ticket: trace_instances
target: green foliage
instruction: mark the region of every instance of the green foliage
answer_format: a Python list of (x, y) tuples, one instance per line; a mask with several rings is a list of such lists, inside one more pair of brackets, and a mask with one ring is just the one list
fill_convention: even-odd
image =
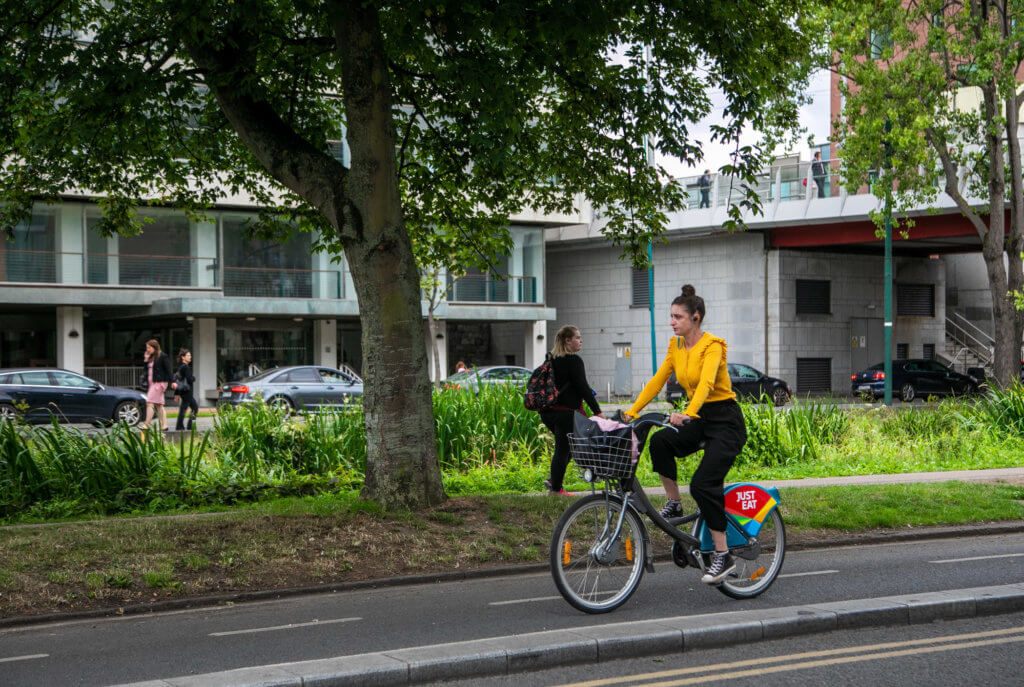
[(820, 458), (822, 445), (840, 445), (849, 428), (848, 415), (833, 404), (808, 403), (794, 406), (780, 413), (769, 404), (742, 404), (748, 437), (746, 444), (738, 460), (740, 464), (747, 462), (768, 467), (781, 466), (796, 462), (816, 460)]

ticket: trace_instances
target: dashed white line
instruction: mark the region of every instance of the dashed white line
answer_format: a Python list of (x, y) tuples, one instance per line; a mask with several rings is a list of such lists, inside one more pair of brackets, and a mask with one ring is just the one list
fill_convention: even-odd
[(972, 561), (981, 560), (1005, 558), (1018, 557), (1024, 556), (1024, 553), (1012, 553), (1010, 554), (1003, 554), (979, 556), (961, 558), (951, 559), (945, 559), (929, 561), (931, 563), (940, 564)]
[(493, 602), (489, 602), (489, 605), (495, 606), (499, 606), (517, 604), (535, 602), (544, 601), (559, 600), (563, 598), (560, 596), (546, 596), (544, 597), (540, 597), (521, 599)]
[(841, 572), (838, 570), (822, 570), (818, 571), (810, 571), (806, 572), (792, 573), (780, 574), (778, 578), (790, 577), (813, 576), (818, 575), (835, 574)]
[(49, 657), (49, 654), (36, 654), (32, 655), (28, 655), (0, 658), (0, 663), (27, 660), (46, 658)]
[(326, 620), (316, 620), (304, 623), (298, 623), (276, 626), (210, 633), (210, 635), (215, 637), (283, 630), (322, 625), (342, 623), (362, 620), (361, 616), (346, 618)]

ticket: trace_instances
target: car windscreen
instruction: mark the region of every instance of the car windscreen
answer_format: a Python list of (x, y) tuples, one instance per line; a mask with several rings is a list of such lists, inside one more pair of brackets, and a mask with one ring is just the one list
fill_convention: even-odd
[(467, 370), (462, 372), (456, 373), (449, 377), (446, 381), (453, 382), (465, 380), (471, 377), (475, 377), (477, 373), (475, 369), (473, 370)]

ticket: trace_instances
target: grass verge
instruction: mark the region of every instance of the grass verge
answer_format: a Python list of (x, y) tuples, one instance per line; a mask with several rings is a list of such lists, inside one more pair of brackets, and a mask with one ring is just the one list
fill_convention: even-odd
[[(135, 519), (111, 518), (100, 521), (0, 528), (0, 617), (101, 608), (231, 592), (289, 588), (419, 573), (462, 571), (496, 566), (546, 562), (551, 530), (559, 514), (571, 501), (563, 497), (500, 495), (453, 498), (441, 506), (421, 513), (388, 514), (351, 494), (282, 499), (236, 508), (218, 515)], [(782, 493), (782, 508), (791, 542), (823, 543), (843, 532), (1024, 518), (1024, 486), (954, 483), (785, 489)], [(656, 554), (668, 552), (667, 537), (653, 530)]]

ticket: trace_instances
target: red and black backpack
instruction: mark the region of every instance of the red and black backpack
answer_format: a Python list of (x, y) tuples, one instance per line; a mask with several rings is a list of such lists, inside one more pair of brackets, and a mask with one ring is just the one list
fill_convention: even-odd
[(538, 412), (555, 406), (559, 391), (556, 387), (551, 357), (549, 353), (542, 364), (533, 371), (526, 386), (524, 396), (524, 405), (526, 409)]

